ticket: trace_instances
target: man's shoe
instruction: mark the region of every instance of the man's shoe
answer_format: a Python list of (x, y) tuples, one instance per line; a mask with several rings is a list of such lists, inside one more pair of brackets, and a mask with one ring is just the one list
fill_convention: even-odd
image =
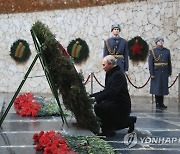
[(116, 132), (115, 131), (107, 130), (109, 131), (105, 131), (101, 133), (97, 134), (97, 136), (99, 136), (104, 137), (102, 136), (108, 137), (112, 137), (116, 135)]
[(114, 131), (108, 131), (110, 132), (106, 132), (106, 137), (111, 137), (116, 136), (116, 132)]
[(138, 118), (134, 116), (130, 116), (129, 119), (129, 128), (128, 133), (132, 133), (134, 130), (134, 123), (136, 123), (137, 119)]

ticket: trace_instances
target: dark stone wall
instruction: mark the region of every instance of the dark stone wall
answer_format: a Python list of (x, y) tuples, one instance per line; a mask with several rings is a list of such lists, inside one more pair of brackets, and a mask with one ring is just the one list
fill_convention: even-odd
[(86, 7), (97, 6), (101, 6), (109, 4), (118, 3), (128, 2), (137, 1), (143, 1), (141, 0), (0, 0), (0, 14), (4, 13), (9, 13), (28, 12), (43, 11), (47, 10), (66, 9), (73, 8)]

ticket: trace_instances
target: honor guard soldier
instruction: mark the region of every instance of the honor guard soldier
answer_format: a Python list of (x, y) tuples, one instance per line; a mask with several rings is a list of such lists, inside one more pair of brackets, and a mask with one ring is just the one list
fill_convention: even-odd
[(125, 73), (127, 70), (128, 72), (129, 63), (128, 56), (129, 52), (128, 49), (128, 45), (127, 41), (119, 36), (119, 34), (121, 30), (120, 26), (119, 24), (115, 24), (111, 26), (111, 29), (112, 37), (106, 40), (104, 44), (104, 51), (103, 55), (104, 57), (108, 55), (112, 55), (117, 59), (117, 63), (119, 66), (122, 72)]
[(155, 39), (156, 47), (151, 51), (150, 52), (148, 61), (149, 65), (149, 70), (151, 78), (150, 89), (150, 93), (155, 95), (156, 107), (157, 108), (161, 109), (165, 109), (168, 107), (164, 105), (164, 95), (168, 95), (169, 94), (168, 85), (168, 77), (171, 75), (172, 71), (171, 59), (170, 50), (166, 48), (163, 46), (164, 42), (164, 38), (161, 36), (160, 36)]

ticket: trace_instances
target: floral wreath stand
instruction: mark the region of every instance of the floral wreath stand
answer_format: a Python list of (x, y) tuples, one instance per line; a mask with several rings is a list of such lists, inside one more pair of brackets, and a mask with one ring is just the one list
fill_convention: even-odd
[(53, 95), (56, 100), (60, 110), (60, 114), (63, 124), (66, 123), (66, 125), (68, 125), (62, 109), (60, 103), (60, 101), (58, 97), (58, 93), (52, 80), (52, 78), (50, 74), (49, 73), (46, 62), (42, 55), (41, 46), (41, 44), (40, 44), (34, 31), (31, 28), (31, 34), (34, 42), (35, 48), (36, 46), (37, 53), (32, 63), (26, 73), (23, 80), (21, 82), (13, 97), (4, 113), (2, 115), (0, 121), (0, 126), (1, 126), (10, 109), (19, 93), (26, 80), (37, 60), (39, 58), (43, 69), (45, 73), (49, 85)]
[(145, 41), (139, 36), (137, 36), (132, 39), (128, 41), (129, 52), (129, 56), (132, 61), (134, 62), (145, 61), (147, 57), (149, 49), (149, 47), (146, 41)]
[(31, 52), (29, 46), (29, 44), (24, 40), (20, 39), (16, 41), (15, 41), (11, 47), (10, 55), (16, 62), (21, 63), (26, 62), (29, 58), (31, 54)]
[(80, 38), (75, 39), (77, 40), (72, 40), (69, 44), (67, 48), (67, 51), (72, 58), (74, 62), (74, 63), (78, 64), (82, 64), (81, 63), (86, 61), (89, 56), (89, 48), (86, 42), (87, 41), (85, 41)]

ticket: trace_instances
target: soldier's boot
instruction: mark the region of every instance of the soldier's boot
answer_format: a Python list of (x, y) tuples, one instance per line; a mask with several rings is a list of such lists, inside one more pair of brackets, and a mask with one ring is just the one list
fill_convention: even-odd
[(160, 96), (155, 95), (156, 108), (158, 108), (159, 110), (160, 106)]
[(164, 105), (164, 96), (160, 96), (160, 101), (159, 105), (161, 109), (167, 109), (167, 107), (168, 106)]
[(156, 108), (160, 108), (160, 104), (158, 103), (156, 103)]

